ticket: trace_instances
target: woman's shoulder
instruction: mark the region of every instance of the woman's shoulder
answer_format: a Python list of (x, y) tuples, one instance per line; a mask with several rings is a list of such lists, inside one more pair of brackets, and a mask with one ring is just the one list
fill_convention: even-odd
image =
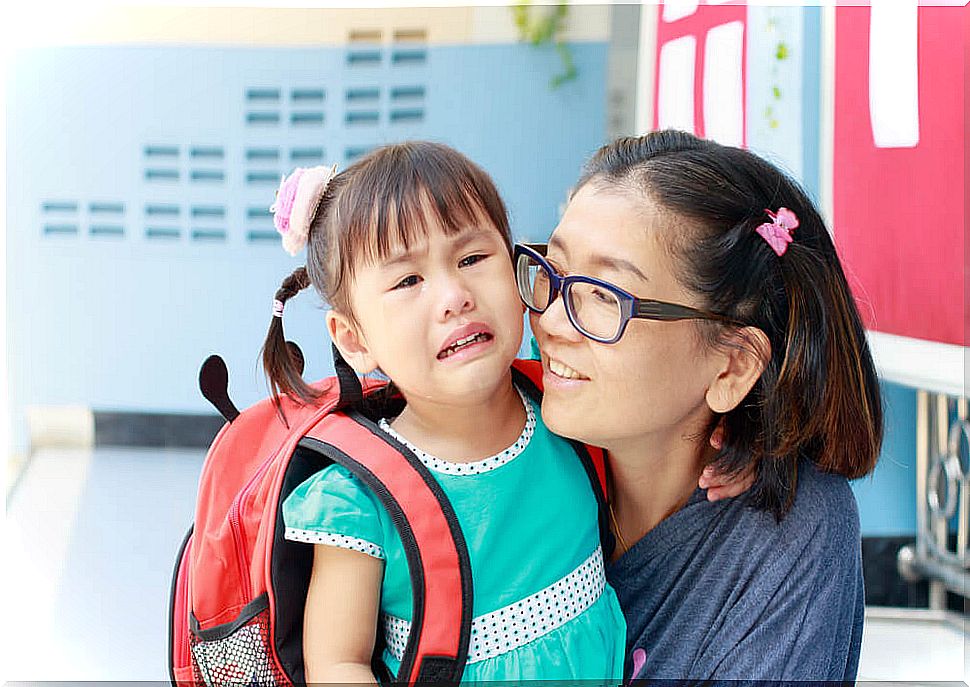
[(842, 476), (824, 472), (808, 460), (803, 460), (799, 465), (795, 499), (790, 510), (779, 524), (779, 535), (788, 540), (799, 540), (819, 554), (827, 553), (832, 557), (837, 558), (860, 546), (860, 531), (858, 510), (854, 495), (847, 479)]
[(722, 542), (725, 547), (746, 550), (777, 550), (789, 552), (793, 556), (809, 555), (831, 560), (843, 558), (860, 547), (860, 534), (858, 510), (851, 487), (844, 477), (823, 472), (807, 460), (799, 464), (795, 498), (791, 508), (779, 521), (771, 512), (754, 507), (743, 495), (722, 506), (717, 503), (702, 508), (707, 518), (713, 520), (724, 536)]
[(821, 471), (815, 464), (807, 460), (802, 460), (799, 467), (795, 501), (791, 513), (800, 517), (821, 522), (852, 520), (858, 521), (858, 510), (854, 495), (847, 479), (843, 476)]

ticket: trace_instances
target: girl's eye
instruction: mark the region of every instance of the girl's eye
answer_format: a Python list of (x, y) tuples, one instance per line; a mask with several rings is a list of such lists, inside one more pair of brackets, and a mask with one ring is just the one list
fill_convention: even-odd
[(474, 254), (466, 257), (462, 259), (459, 263), (459, 267), (465, 267), (473, 265), (487, 258), (489, 256), (485, 254)]
[(420, 277), (417, 275), (409, 275), (401, 280), (394, 286), (392, 290), (396, 290), (400, 289), (409, 288), (415, 286), (419, 283)]

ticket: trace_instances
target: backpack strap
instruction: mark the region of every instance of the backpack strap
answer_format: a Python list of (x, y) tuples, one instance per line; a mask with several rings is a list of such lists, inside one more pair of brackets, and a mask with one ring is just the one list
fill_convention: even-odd
[(357, 407), (363, 399), (363, 390), (361, 382), (353, 368), (346, 362), (336, 345), (332, 343), (332, 353), (335, 372), (339, 385), (339, 397), (333, 410), (339, 410), (344, 408)]
[(349, 470), (362, 480), (380, 500), (392, 519), (403, 543), (411, 579), (413, 600), (411, 630), (396, 681), (410, 684), (429, 682), (460, 682), (467, 659), (473, 613), (471, 565), (466, 544), (453, 508), (441, 488), (428, 469), (410, 450), (379, 429), (375, 423), (356, 410), (326, 415), (300, 439), (300, 445), (321, 453)]

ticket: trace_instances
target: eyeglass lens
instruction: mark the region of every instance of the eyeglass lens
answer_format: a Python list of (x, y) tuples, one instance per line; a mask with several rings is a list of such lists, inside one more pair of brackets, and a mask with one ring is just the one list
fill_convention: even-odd
[(614, 337), (621, 323), (621, 307), (617, 296), (612, 292), (600, 286), (584, 282), (574, 282), (569, 285), (567, 297), (570, 308), (578, 326), (595, 337), (607, 339)]
[[(596, 338), (609, 339), (615, 336), (622, 322), (622, 311), (621, 304), (616, 294), (600, 286), (585, 282), (570, 282), (566, 289), (567, 310), (576, 326), (583, 332)], [(517, 270), (520, 294), (527, 305), (539, 311), (543, 311), (550, 305), (552, 288), (549, 274), (544, 267), (527, 255), (520, 255)]]

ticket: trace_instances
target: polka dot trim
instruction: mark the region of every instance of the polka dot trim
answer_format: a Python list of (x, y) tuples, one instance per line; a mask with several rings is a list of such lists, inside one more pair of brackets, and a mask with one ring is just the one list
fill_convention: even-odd
[(385, 554), (382, 547), (365, 540), (338, 534), (286, 527), (284, 534), (285, 539), (298, 542), (316, 544), (324, 544), (361, 552), (378, 559), (385, 559)]
[(389, 614), (382, 614), (382, 618), (384, 626), (385, 639), (389, 653), (400, 661), (402, 660), (405, 652), (407, 642), (410, 632), (410, 622)]
[(411, 450), (426, 467), (437, 472), (452, 475), (464, 475), (479, 474), (491, 471), (506, 464), (518, 456), (528, 445), (535, 430), (536, 422), (535, 412), (532, 405), (518, 388), (516, 389), (526, 409), (527, 419), (522, 432), (516, 442), (503, 451), (494, 455), (474, 462), (462, 463), (445, 461), (423, 451), (412, 444), (405, 438), (394, 430), (386, 420), (382, 418), (378, 423), (381, 429)]
[[(555, 630), (582, 613), (595, 603), (605, 589), (606, 581), (601, 547), (597, 547), (591, 556), (573, 571), (548, 587), (515, 603), (473, 619), (468, 658), (469, 664), (495, 657), (522, 646)], [(402, 660), (410, 631), (410, 622), (388, 614), (382, 614), (383, 626), (388, 650), (398, 661)]]

